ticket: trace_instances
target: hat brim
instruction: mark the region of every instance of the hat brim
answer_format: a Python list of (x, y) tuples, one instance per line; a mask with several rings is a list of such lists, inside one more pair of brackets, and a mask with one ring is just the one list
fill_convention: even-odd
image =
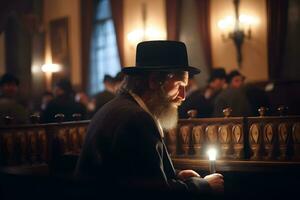
[(124, 67), (122, 70), (123, 73), (128, 74), (133, 74), (145, 72), (156, 72), (160, 71), (164, 72), (181, 71), (187, 71), (190, 75), (194, 75), (200, 73), (201, 71), (200, 69), (190, 66), (153, 66), (146, 66), (140, 67), (132, 66), (130, 67)]

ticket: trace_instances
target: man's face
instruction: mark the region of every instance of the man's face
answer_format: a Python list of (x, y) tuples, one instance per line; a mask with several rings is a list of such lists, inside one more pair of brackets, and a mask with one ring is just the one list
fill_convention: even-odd
[(168, 74), (166, 79), (157, 89), (153, 91), (153, 93), (146, 103), (149, 109), (153, 115), (157, 117), (161, 124), (164, 129), (170, 129), (174, 128), (177, 124), (178, 118), (178, 114), (177, 110), (179, 105), (185, 100), (185, 88), (188, 83), (188, 72), (172, 73)]
[(12, 82), (8, 82), (10, 83), (6, 83), (1, 86), (1, 90), (4, 95), (8, 97), (14, 97), (16, 96), (18, 91), (18, 87), (16, 83)]
[(176, 107), (176, 108), (181, 105), (181, 103), (185, 100), (186, 94), (185, 89), (188, 83), (188, 72), (184, 72), (180, 73), (172, 73), (167, 75), (167, 78), (165, 82), (163, 83), (162, 88), (165, 95), (165, 98), (167, 98), (172, 106)]
[(236, 76), (232, 78), (230, 85), (232, 88), (239, 88), (243, 85), (244, 81), (244, 78), (241, 76)]
[(218, 90), (222, 89), (225, 83), (225, 79), (217, 78), (215, 79), (214, 80), (210, 82), (210, 87), (216, 90)]

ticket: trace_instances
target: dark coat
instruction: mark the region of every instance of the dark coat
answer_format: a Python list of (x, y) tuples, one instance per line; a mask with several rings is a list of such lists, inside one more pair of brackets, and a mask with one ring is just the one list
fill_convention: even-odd
[(86, 178), (97, 178), (103, 180), (112, 180), (115, 182), (129, 183), (132, 185), (144, 185), (157, 187), (176, 188), (187, 190), (188, 189), (196, 191), (209, 191), (210, 189), (206, 180), (199, 178), (191, 178), (184, 182), (177, 179), (175, 171), (171, 160), (168, 154), (167, 149), (161, 136), (154, 120), (149, 113), (145, 112), (129, 94), (121, 94), (100, 109), (93, 118), (89, 126), (85, 141), (76, 169), (75, 173), (77, 177)]
[(59, 96), (55, 98), (49, 102), (46, 108), (42, 113), (42, 122), (45, 123), (56, 122), (55, 115), (60, 113), (65, 115), (64, 121), (72, 121), (76, 120), (71, 116), (74, 114), (81, 114), (81, 120), (86, 119), (87, 110), (84, 105), (78, 102), (75, 102), (74, 99), (68, 96), (62, 95), (64, 96)]
[(190, 110), (194, 110), (193, 109), (197, 111), (197, 116), (195, 117), (200, 118), (211, 117), (213, 110), (213, 98), (211, 99), (206, 99), (203, 94), (203, 91), (201, 90), (196, 90), (189, 95), (179, 108), (179, 118), (189, 118), (188, 114), (186, 113)]
[(111, 92), (107, 90), (105, 90), (101, 92), (96, 95), (95, 94), (96, 106), (95, 110), (97, 111), (104, 105), (115, 97), (115, 96), (116, 95)]

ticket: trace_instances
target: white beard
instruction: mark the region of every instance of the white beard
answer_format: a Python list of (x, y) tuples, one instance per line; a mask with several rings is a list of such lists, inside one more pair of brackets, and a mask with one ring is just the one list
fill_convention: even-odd
[(173, 105), (174, 103), (169, 100), (166, 96), (163, 91), (159, 91), (154, 94), (151, 98), (147, 100), (146, 104), (152, 114), (157, 118), (161, 125), (163, 129), (168, 130), (175, 128), (177, 126), (178, 118), (178, 110), (177, 106)]

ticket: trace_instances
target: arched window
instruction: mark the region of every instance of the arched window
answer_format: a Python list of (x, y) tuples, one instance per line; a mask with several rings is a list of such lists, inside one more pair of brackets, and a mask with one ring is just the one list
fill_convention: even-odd
[(94, 94), (104, 89), (103, 81), (104, 75), (108, 74), (114, 76), (121, 70), (120, 61), (117, 46), (115, 29), (112, 17), (111, 11), (110, 0), (97, 0), (96, 12), (95, 16), (93, 32), (92, 36), (91, 53), (91, 59), (89, 87), (89, 93), (93, 95)]

